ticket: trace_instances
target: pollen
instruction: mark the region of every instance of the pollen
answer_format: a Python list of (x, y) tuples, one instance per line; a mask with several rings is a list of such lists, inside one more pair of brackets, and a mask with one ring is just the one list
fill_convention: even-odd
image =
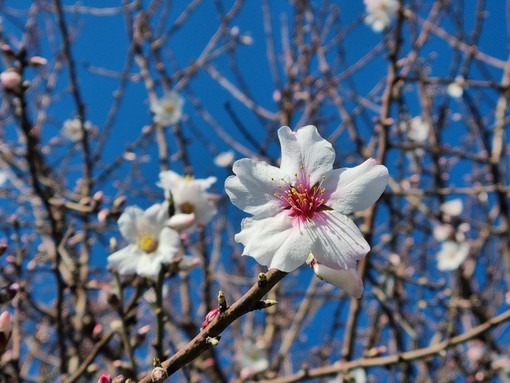
[(174, 102), (169, 101), (165, 101), (167, 102), (164, 102), (163, 107), (166, 113), (171, 114), (174, 112), (176, 107)]
[(158, 241), (153, 235), (149, 234), (143, 234), (138, 240), (138, 245), (140, 249), (146, 253), (152, 253), (157, 250), (158, 246)]

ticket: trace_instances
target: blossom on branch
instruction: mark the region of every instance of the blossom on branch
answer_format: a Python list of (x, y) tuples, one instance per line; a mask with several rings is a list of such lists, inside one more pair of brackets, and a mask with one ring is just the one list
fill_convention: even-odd
[(365, 18), (365, 23), (370, 26), (374, 32), (381, 32), (390, 25), (392, 20), (396, 14), (399, 6), (398, 0), (363, 0), (366, 7), (367, 16)]
[(196, 179), (188, 175), (183, 177), (170, 170), (160, 172), (158, 186), (164, 189), (175, 208), (175, 214), (170, 219), (169, 225), (173, 228), (174, 224), (176, 229), (181, 230), (197, 225), (204, 226), (209, 222), (216, 213), (216, 208), (214, 202), (214, 196), (206, 191), (216, 181), (216, 177), (209, 177), (205, 179)]
[(83, 126), (79, 118), (75, 118), (73, 119), (69, 119), (65, 121), (61, 130), (61, 134), (70, 141), (75, 142), (80, 141), (83, 137), (83, 130), (90, 132), (92, 129), (92, 124), (88, 121), (84, 121)]
[(161, 98), (151, 102), (150, 105), (150, 109), (154, 116), (154, 121), (162, 126), (166, 126), (176, 124), (180, 120), (182, 116), (182, 112), (184, 104), (184, 100), (180, 94), (175, 91), (169, 91)]
[(226, 191), (234, 205), (253, 216), (242, 221), (242, 230), (234, 238), (245, 246), (243, 255), (250, 255), (263, 265), (286, 272), (291, 272), (304, 263), (311, 252), (319, 263), (334, 270), (347, 270), (355, 268), (357, 260), (362, 259), (370, 249), (360, 230), (347, 215), (367, 208), (379, 198), (386, 186), (388, 178), (388, 170), (371, 158), (355, 168), (333, 169), (335, 155), (332, 145), (321, 137), (314, 126), (306, 126), (294, 132), (287, 126), (277, 130), (282, 150), (281, 167), (277, 168), (261, 161), (242, 159), (235, 162), (233, 168), (235, 175), (226, 179)]
[(121, 274), (131, 274), (135, 273), (142, 276), (155, 279), (160, 271), (162, 264), (168, 264), (174, 262), (179, 256), (180, 239), (178, 233), (167, 226), (168, 216), (167, 205), (156, 204), (144, 211), (136, 206), (128, 207), (120, 217), (118, 221), (119, 229), (123, 237), (129, 242), (128, 246), (111, 254), (108, 258), (108, 263), (110, 267), (116, 270)]
[(243, 341), (241, 351), (237, 358), (238, 361), (241, 367), (240, 376), (244, 380), (258, 373), (266, 370), (269, 366), (269, 361), (266, 355), (266, 348), (264, 342), (260, 340), (256, 342), (250, 339), (248, 339)]

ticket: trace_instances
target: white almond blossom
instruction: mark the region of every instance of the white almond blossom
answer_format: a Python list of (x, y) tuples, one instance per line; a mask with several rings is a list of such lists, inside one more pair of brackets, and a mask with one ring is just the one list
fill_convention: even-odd
[(448, 241), (442, 242), (440, 251), (437, 254), (437, 266), (438, 270), (443, 271), (450, 271), (455, 270), (464, 262), (467, 257), (469, 253), (470, 248), (468, 244), (464, 242)]
[(265, 370), (269, 367), (269, 360), (267, 359), (266, 352), (263, 341), (255, 342), (251, 340), (245, 340), (242, 344), (242, 349), (237, 359), (241, 367), (241, 371), (240, 374), (242, 379), (245, 379)]
[(440, 211), (445, 214), (451, 217), (457, 217), (461, 215), (463, 208), (463, 203), (462, 199), (455, 199), (443, 203), (440, 207)]
[(167, 205), (156, 204), (144, 211), (136, 206), (129, 206), (120, 217), (118, 221), (119, 229), (123, 237), (129, 242), (128, 246), (111, 254), (108, 258), (109, 267), (117, 271), (122, 275), (129, 274), (135, 274), (155, 279), (160, 271), (162, 264), (168, 264), (177, 260), (180, 253), (180, 239), (178, 233), (166, 226), (168, 219)]
[(336, 154), (331, 144), (321, 137), (314, 126), (306, 126), (294, 132), (288, 127), (282, 127), (278, 131), (282, 152), (280, 169), (261, 161), (243, 159), (236, 161), (233, 166), (234, 175), (227, 178), (225, 185), (226, 191), (234, 205), (253, 216), (242, 221), (242, 231), (235, 236), (235, 240), (245, 245), (243, 255), (252, 256), (262, 265), (287, 272), (291, 272), (304, 263), (311, 252), (323, 266), (339, 270), (355, 269), (357, 260), (364, 258), (370, 248), (359, 229), (347, 215), (367, 208), (379, 198), (386, 186), (388, 178), (388, 170), (371, 158), (355, 168), (332, 169)]
[[(82, 125), (80, 119), (76, 118), (72, 119), (69, 119), (65, 121), (61, 130), (61, 133), (64, 137), (73, 142), (77, 142), (82, 139), (83, 135)], [(92, 131), (92, 125), (89, 121), (85, 121), (83, 125), (83, 129), (87, 131)]]
[(410, 122), (407, 130), (407, 134), (410, 140), (421, 143), (428, 139), (430, 130), (430, 126), (427, 122), (423, 120), (421, 116), (415, 116)]
[(172, 90), (168, 92), (161, 98), (151, 102), (150, 105), (150, 109), (154, 116), (154, 121), (159, 124), (163, 126), (173, 125), (180, 121), (182, 114), (184, 104), (184, 100), (181, 95), (177, 92)]
[(454, 82), (450, 83), (447, 87), (447, 92), (450, 97), (457, 99), (461, 98), (463, 95), (464, 89), (463, 91), (463, 86), (465, 82), (464, 78), (461, 76), (457, 76)]
[(399, 5), (398, 0), (363, 0), (366, 7), (367, 16), (365, 18), (365, 24), (370, 25), (374, 32), (381, 32), (390, 25), (391, 21), (395, 16), (397, 12)]
[[(206, 191), (216, 181), (216, 177), (209, 177), (205, 179), (195, 179), (190, 176), (182, 176), (170, 170), (160, 172), (158, 186), (164, 188), (168, 198), (171, 198), (175, 208), (175, 214), (170, 220), (170, 226), (178, 225), (180, 230), (192, 227), (196, 225), (205, 226), (212, 218), (216, 213), (216, 208), (214, 202), (214, 196)], [(184, 226), (179, 226), (184, 222), (186, 222), (186, 216), (188, 216), (188, 222)]]

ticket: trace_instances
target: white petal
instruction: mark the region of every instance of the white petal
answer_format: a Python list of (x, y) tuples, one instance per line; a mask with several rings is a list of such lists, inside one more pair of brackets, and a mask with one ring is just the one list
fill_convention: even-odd
[(179, 250), (180, 244), (180, 238), (178, 232), (168, 227), (161, 230), (158, 239), (158, 248), (155, 253), (158, 257), (161, 253), (161, 259), (163, 263), (168, 263), (172, 262), (177, 258)]
[(182, 177), (178, 174), (177, 173), (170, 170), (168, 170), (160, 172), (159, 177), (160, 181), (156, 185), (166, 190), (174, 190), (175, 186), (180, 184), (178, 183), (180, 183), (184, 182), (184, 178)]
[(298, 224), (298, 221), (288, 216), (286, 212), (282, 212), (272, 217), (260, 219), (250, 218), (244, 219), (242, 223), (242, 231), (235, 236), (235, 240), (245, 245), (243, 255), (249, 255), (256, 259), (258, 263), (269, 268), (275, 268), (285, 272), (291, 272), (304, 263), (311, 249), (311, 240), (309, 231), (304, 224)]
[(217, 210), (214, 204), (208, 199), (210, 194), (204, 192), (199, 201), (194, 202), (195, 208), (195, 220), (197, 224), (202, 225), (206, 225), (216, 214)]
[(356, 262), (364, 257), (370, 249), (370, 247), (355, 223), (347, 217), (335, 211), (324, 211), (313, 216), (313, 227), (308, 230), (313, 241), (313, 246), (311, 251), (319, 263), (331, 268), (344, 270), (351, 269), (356, 267)]
[(189, 214), (176, 214), (171, 217), (168, 221), (168, 226), (173, 229), (179, 231), (185, 230), (191, 227), (195, 224), (195, 215), (196, 214), (193, 213)]
[(155, 254), (144, 254), (140, 259), (140, 261), (137, 265), (136, 273), (141, 276), (149, 278), (156, 279), (161, 269), (161, 265), (162, 263), (159, 257), (155, 256)]
[(143, 219), (139, 224), (139, 232), (147, 232), (157, 237), (164, 226), (165, 227), (169, 218), (168, 215), (168, 204), (164, 204), (155, 204), (150, 207), (144, 212)]
[(342, 270), (336, 270), (316, 262), (313, 268), (316, 275), (320, 278), (343, 290), (350, 295), (356, 298), (360, 298), (364, 290), (362, 281), (356, 269)]
[(360, 211), (365, 209), (372, 205), (380, 196), (386, 187), (389, 176), (387, 168), (382, 165), (378, 165), (374, 159), (368, 159), (363, 163), (353, 168), (344, 168), (332, 170), (324, 175), (325, 179), (322, 185), (327, 192), (334, 190), (325, 204), (329, 207), (343, 214), (349, 214), (356, 211)]
[(271, 166), (264, 162), (247, 159), (242, 159), (235, 162), (233, 166), (233, 171), (237, 176), (229, 176), (225, 182), (225, 189), (233, 204), (243, 211), (252, 214), (261, 218), (273, 215), (283, 209), (282, 202), (273, 194), (281, 191), (278, 188), (278, 184), (285, 175), (278, 168)]
[(109, 268), (113, 269), (117, 271), (122, 275), (128, 274), (132, 274), (136, 273), (137, 266), (140, 258), (142, 256), (143, 252), (139, 250), (138, 246), (134, 245), (128, 245), (128, 246), (113, 253), (107, 258)]
[(119, 229), (123, 237), (131, 243), (135, 243), (139, 233), (138, 230), (138, 222), (143, 215), (143, 210), (136, 206), (128, 206), (125, 210), (121, 215), (117, 223), (118, 223)]
[(290, 175), (297, 174), (301, 175), (304, 171), (306, 177), (310, 176), (310, 182), (312, 185), (319, 181), (321, 176), (326, 172), (332, 169), (335, 158), (335, 153), (331, 144), (326, 140), (320, 136), (315, 126), (310, 125), (299, 129), (293, 133), (289, 127), (283, 127), (278, 130), (278, 135), (280, 140), (282, 153), (281, 158), (281, 168), (283, 172)]

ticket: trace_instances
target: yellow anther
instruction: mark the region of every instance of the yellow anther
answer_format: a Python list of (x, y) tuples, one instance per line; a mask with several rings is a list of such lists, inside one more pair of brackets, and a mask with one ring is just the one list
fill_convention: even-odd
[(158, 242), (156, 238), (150, 234), (144, 234), (139, 238), (138, 243), (139, 248), (146, 253), (151, 253), (158, 249)]

